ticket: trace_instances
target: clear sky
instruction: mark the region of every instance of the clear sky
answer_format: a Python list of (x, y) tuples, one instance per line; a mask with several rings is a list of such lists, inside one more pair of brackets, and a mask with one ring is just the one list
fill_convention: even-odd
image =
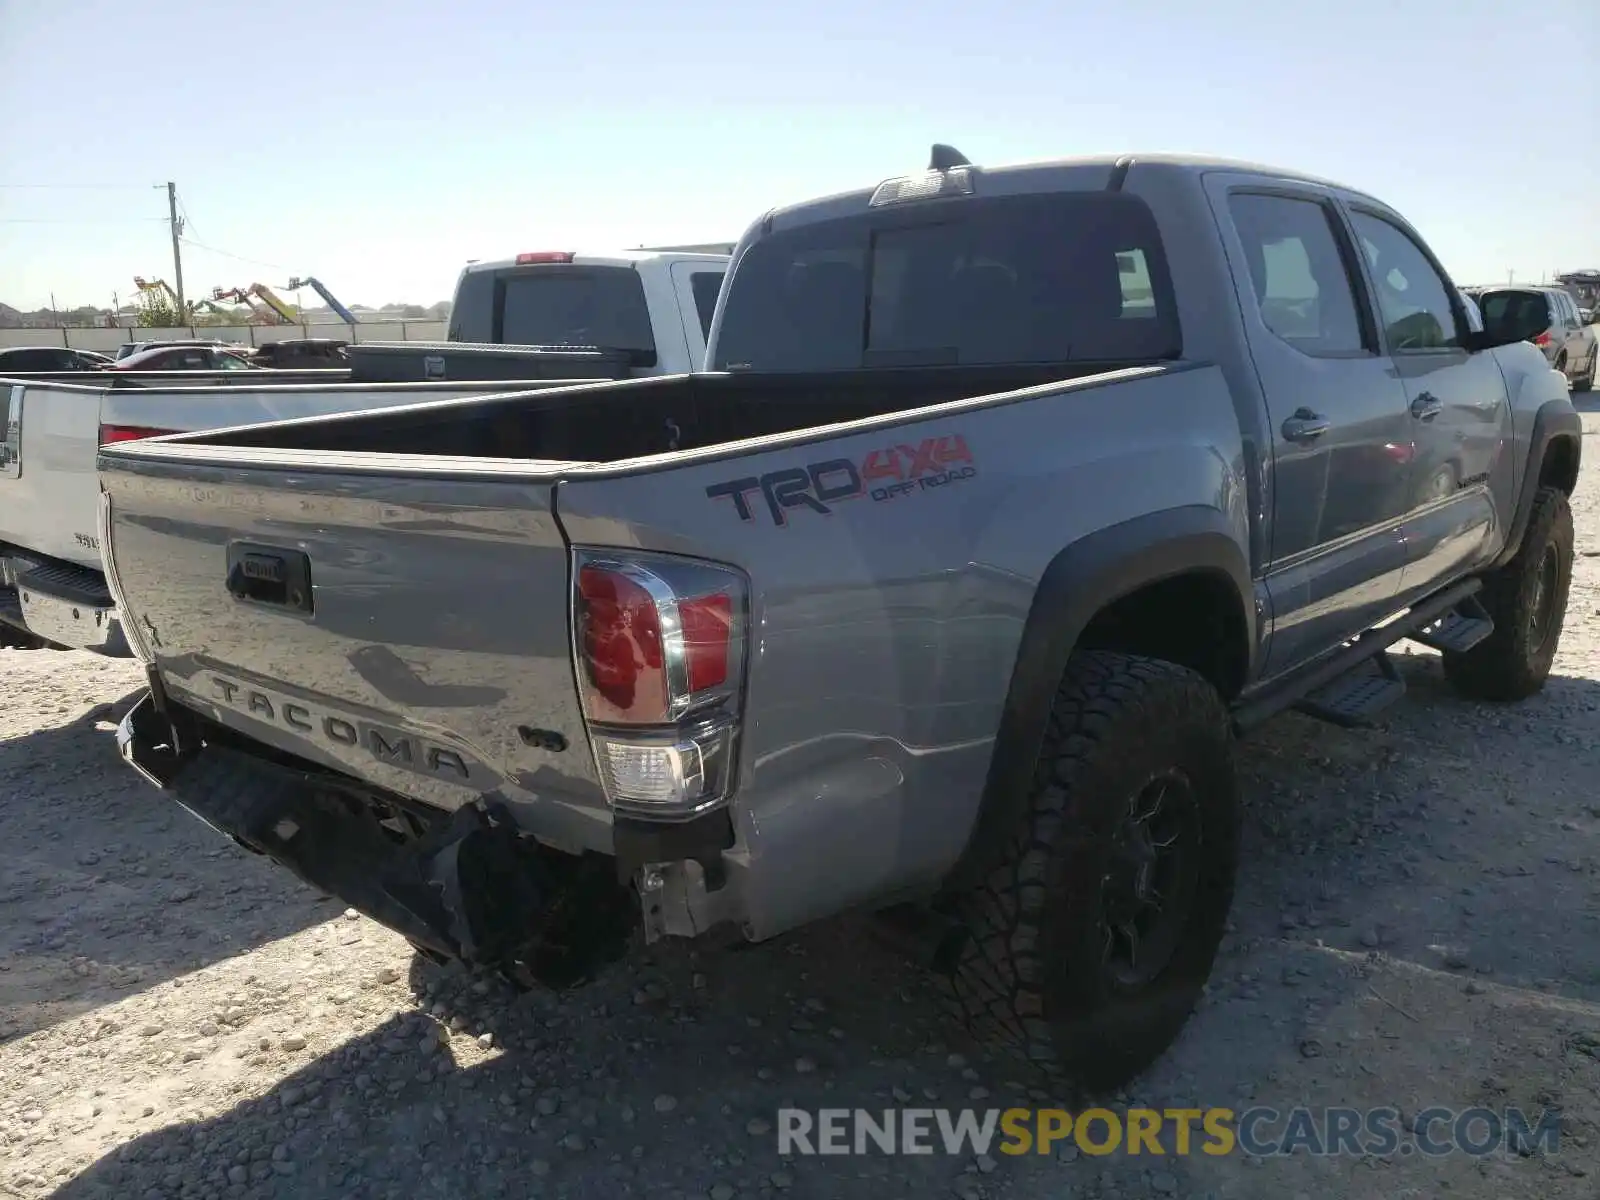
[(981, 165), (1098, 152), (1177, 150), (1250, 158), (1328, 175), (1377, 194), (1412, 219), (1462, 284), (1600, 265), (1600, 2), (1545, 0), (1529, 9), (1494, 0), (1126, 0), (1088, 5), (1077, 0), (806, 0), (802, 3), (456, 0), (0, 0), (0, 300), (23, 308), (126, 300), (134, 274), (172, 279), (162, 182), (175, 179), (188, 223), (184, 258), (187, 293), (316, 274), (347, 304), (445, 300), (465, 260), (542, 249), (733, 239), (766, 208), (924, 167), (929, 142), (950, 141)]

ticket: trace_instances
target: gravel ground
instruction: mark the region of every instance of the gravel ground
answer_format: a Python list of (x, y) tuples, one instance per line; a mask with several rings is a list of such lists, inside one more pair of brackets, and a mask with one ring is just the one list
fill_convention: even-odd
[(1194, 1157), (779, 1157), (772, 1127), (778, 1107), (1003, 1106), (1047, 1103), (939, 1019), (928, 979), (876, 947), (858, 923), (835, 921), (764, 947), (641, 950), (574, 996), (512, 995), (486, 980), (416, 962), (403, 941), (218, 838), (117, 763), (109, 717), (138, 681), (130, 665), (75, 653), (0, 650), (0, 1195), (30, 1197), (716, 1197), (1271, 1197), (1596, 1197), (1600, 1192), (1600, 799), (1600, 548), (1600, 501), (1587, 478), (1575, 499), (1580, 554), (1557, 671), (1542, 697), (1507, 709), (1470, 705), (1451, 696), (1429, 651), (1403, 658), (1412, 692), (1375, 731), (1340, 731), (1293, 715), (1276, 721), (1241, 750), (1248, 802), (1245, 863), (1233, 924), (1206, 1000), (1171, 1053), (1123, 1100), (1161, 1107), (1334, 1105), (1560, 1108), (1563, 1142), (1554, 1156)]

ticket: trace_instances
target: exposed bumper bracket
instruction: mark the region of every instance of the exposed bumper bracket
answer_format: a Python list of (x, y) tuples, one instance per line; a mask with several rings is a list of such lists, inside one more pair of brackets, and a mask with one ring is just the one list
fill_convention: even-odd
[(394, 930), (431, 956), (456, 959), (552, 987), (570, 986), (622, 951), (637, 911), (630, 894), (613, 879), (609, 860), (601, 856), (572, 857), (546, 848), (519, 832), (503, 801), (492, 794), (451, 814), (424, 819), (413, 805), (402, 806), (352, 781), (269, 760), (223, 742), (201, 746), (205, 734), (195, 721), (162, 696), (159, 679), (152, 671), (153, 689), (132, 708), (118, 727), (119, 753), (132, 766), (206, 824)]

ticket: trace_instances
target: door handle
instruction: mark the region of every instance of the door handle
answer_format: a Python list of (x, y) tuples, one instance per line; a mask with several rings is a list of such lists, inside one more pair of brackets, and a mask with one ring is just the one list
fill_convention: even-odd
[(1429, 392), (1422, 392), (1415, 397), (1410, 406), (1410, 412), (1416, 419), (1426, 421), (1431, 420), (1439, 414), (1442, 409), (1442, 403)]
[(1282, 435), (1286, 440), (1294, 442), (1307, 442), (1312, 441), (1326, 433), (1331, 426), (1331, 422), (1326, 418), (1306, 408), (1301, 408), (1283, 422)]

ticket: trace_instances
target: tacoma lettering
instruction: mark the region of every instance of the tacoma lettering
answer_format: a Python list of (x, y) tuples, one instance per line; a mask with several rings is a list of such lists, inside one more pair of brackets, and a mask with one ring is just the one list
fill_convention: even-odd
[(466, 757), (450, 748), (432, 745), (399, 731), (316, 711), (307, 704), (286, 699), (214, 674), (209, 678), (214, 696), (230, 708), (325, 743), (365, 749), (377, 761), (428, 775), (452, 777), (469, 782), (475, 774)]

